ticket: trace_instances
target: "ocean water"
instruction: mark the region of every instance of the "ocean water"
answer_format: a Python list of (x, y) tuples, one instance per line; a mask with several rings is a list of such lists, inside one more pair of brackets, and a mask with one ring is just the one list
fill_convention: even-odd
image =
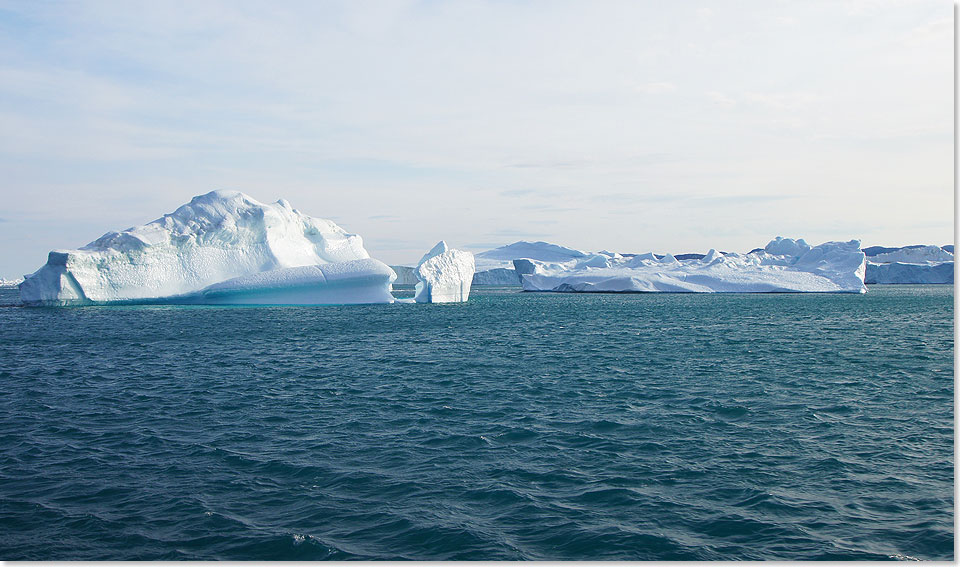
[(867, 295), (711, 295), (529, 294), (506, 288), (475, 291), (467, 304), (318, 307), (110, 307), (34, 309), (15, 307), (16, 290), (0, 290), (0, 442), (0, 560), (67, 559), (416, 559), (659, 560), (954, 559), (953, 286), (873, 286)]

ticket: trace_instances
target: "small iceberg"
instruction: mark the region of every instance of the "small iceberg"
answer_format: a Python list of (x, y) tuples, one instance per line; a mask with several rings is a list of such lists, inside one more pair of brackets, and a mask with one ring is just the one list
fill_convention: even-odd
[(464, 302), (468, 300), (475, 269), (474, 255), (466, 251), (449, 249), (445, 241), (441, 241), (421, 258), (414, 272), (419, 281), (416, 285), (415, 302), (420, 303), (435, 303)]

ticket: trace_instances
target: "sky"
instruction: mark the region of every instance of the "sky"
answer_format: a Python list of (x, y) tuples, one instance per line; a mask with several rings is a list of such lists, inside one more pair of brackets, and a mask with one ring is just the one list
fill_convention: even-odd
[(817, 242), (860, 239), (864, 246), (953, 243), (953, 3), (945, 1), (864, 0), (740, 1), (326, 1), (0, 2), (0, 277), (13, 278), (38, 269), (51, 249), (80, 247), (105, 233), (150, 221), (207, 191), (234, 188), (265, 202), (284, 198), (307, 215), (330, 219), (362, 237), (370, 255), (391, 264), (414, 262), (438, 240), (475, 252), (521, 240), (543, 240), (589, 251), (662, 252), (748, 251), (779, 235)]

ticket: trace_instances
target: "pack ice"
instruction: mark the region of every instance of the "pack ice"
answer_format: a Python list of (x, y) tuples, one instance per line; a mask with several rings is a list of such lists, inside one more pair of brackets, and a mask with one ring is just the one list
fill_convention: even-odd
[(332, 221), (310, 217), (293, 208), (283, 199), (267, 205), (237, 191), (215, 191), (196, 197), (173, 212), (147, 224), (107, 234), (79, 249), (50, 251), (47, 263), (19, 284), (21, 298), (27, 305), (64, 305), (121, 302), (304, 304), (389, 303), (394, 300), (390, 292), (395, 273), (387, 265), (369, 257), (358, 235), (348, 233)]
[(863, 250), (867, 255), (865, 282), (871, 284), (954, 284), (954, 255), (950, 250), (933, 245), (915, 245), (898, 248), (871, 247)]
[(559, 263), (528, 259), (513, 260), (516, 270), (520, 275), (524, 289), (530, 291), (583, 292), (833, 292), (864, 293), (865, 256), (857, 239), (846, 242), (829, 242), (811, 247), (804, 240), (778, 237), (763, 249), (744, 254), (730, 253), (724, 254), (711, 249), (705, 257), (679, 260), (669, 253), (660, 257), (650, 253), (628, 256), (611, 253), (598, 253)]

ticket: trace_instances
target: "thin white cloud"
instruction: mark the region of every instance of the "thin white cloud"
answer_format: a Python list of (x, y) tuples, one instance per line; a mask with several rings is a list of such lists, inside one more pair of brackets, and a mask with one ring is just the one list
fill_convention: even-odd
[(709, 91), (704, 94), (710, 101), (716, 104), (726, 107), (731, 107), (736, 104), (736, 100), (732, 97), (724, 93), (717, 91)]
[(636, 87), (637, 92), (649, 94), (656, 94), (673, 92), (677, 90), (677, 86), (671, 82), (661, 81), (659, 82), (652, 82), (643, 84)]
[[(281, 6), (211, 0), (201, 3), (21, 3), (4, 7), (27, 25), (6, 26), (0, 38), (0, 162), (4, 177), (0, 199), (8, 209), (31, 217), (47, 238), (0, 250), (0, 277), (35, 268), (51, 247), (81, 245), (107, 230), (149, 220), (201, 192), (223, 187), (245, 190), (263, 201), (284, 197), (307, 214), (340, 218), (347, 228), (362, 234), (371, 252), (393, 262), (440, 239), (490, 243), (490, 230), (535, 223), (546, 239), (585, 249), (748, 249), (771, 237), (769, 227), (834, 216), (837, 222), (911, 226), (939, 219), (942, 229), (926, 239), (940, 241), (952, 235), (952, 33), (947, 24), (953, 7), (932, 2), (843, 4), (826, 1), (745, 4), (604, 2), (428, 3), (286, 2)], [(787, 212), (759, 200), (750, 212), (722, 200), (694, 207), (695, 198), (781, 193), (821, 198), (793, 200)], [(665, 194), (689, 197), (682, 222), (651, 211), (650, 202)], [(703, 235), (733, 225), (738, 235), (717, 243)], [(856, 237), (824, 232), (799, 235), (814, 240)], [(891, 240), (921, 238), (920, 229), (905, 229)], [(2, 223), (0, 239), (17, 237), (12, 223)], [(390, 245), (400, 230), (408, 243)], [(922, 187), (919, 200), (903, 188)], [(610, 210), (631, 211), (613, 219)], [(818, 206), (828, 196), (835, 207)]]
[(742, 101), (777, 110), (784, 111), (794, 111), (809, 107), (824, 101), (825, 97), (816, 93), (802, 92), (791, 92), (769, 93), (746, 92), (742, 96)]

